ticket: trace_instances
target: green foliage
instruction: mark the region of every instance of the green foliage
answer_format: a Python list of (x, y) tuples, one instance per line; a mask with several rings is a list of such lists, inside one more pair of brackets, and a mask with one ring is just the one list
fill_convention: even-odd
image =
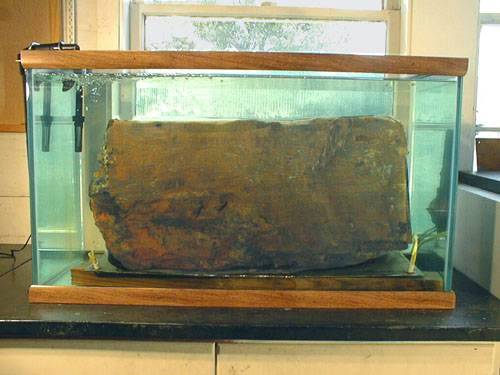
[(311, 23), (303, 23), (271, 21), (257, 21), (235, 20), (227, 21), (214, 20), (210, 21), (200, 21), (194, 22), (197, 35), (200, 39), (212, 43), (215, 50), (254, 51), (303, 51), (320, 50), (322, 45), (321, 36), (322, 29), (319, 25)]
[(187, 37), (176, 37), (174, 36), (169, 46), (168, 45), (168, 49), (183, 51), (181, 50), (187, 51), (196, 49), (195, 48), (195, 42), (189, 38)]

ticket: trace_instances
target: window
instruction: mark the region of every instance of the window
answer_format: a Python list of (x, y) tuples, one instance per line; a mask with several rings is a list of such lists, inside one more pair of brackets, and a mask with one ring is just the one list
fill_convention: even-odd
[(290, 20), (224, 17), (211, 18), (179, 16), (148, 16), (145, 20), (145, 31), (144, 50), (202, 50), (247, 51), (324, 52), (386, 54), (386, 26), (384, 22), (362, 21), (332, 21)]
[(500, 75), (498, 68), (500, 65), (500, 50), (499, 46), (500, 34), (500, 1), (496, 0), (481, 0), (480, 15), (481, 29), (480, 27), (479, 46), (478, 81), (477, 94), (476, 135), (481, 138), (500, 138), (500, 101), (498, 97), (498, 88), (500, 85)]
[[(131, 4), (131, 49), (142, 50), (249, 51), (255, 52), (268, 51), (293, 52), (378, 54), (396, 53), (399, 51), (399, 18), (398, 1), (394, 0), (307, 0), (277, 0), (270, 2), (255, 0), (208, 0), (192, 1), (182, 3), (165, 1), (136, 1)], [(161, 117), (166, 105), (167, 94), (153, 84), (139, 83), (134, 87), (135, 107), (132, 111), (136, 118), (146, 119), (153, 114)], [(174, 108), (177, 96), (169, 98), (170, 108)], [(203, 112), (206, 115), (219, 106), (213, 105), (211, 109), (205, 108)], [(157, 93), (162, 93), (162, 100), (157, 100)], [(239, 85), (236, 81), (232, 83), (228, 81), (226, 85)]]
[(279, 0), (271, 1), (247, 0), (206, 0), (189, 2), (149, 1), (132, 3), (131, 22), (131, 49), (160, 50), (194, 50), (311, 52), (376, 54), (397, 53), (399, 49), (399, 18), (398, 1), (386, 0), (383, 4), (382, 0)]

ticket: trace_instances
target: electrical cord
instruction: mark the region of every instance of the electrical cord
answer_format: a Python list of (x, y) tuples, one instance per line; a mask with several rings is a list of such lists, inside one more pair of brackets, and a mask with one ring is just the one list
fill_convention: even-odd
[(31, 238), (31, 233), (22, 247), (18, 249), (11, 249), (6, 251), (8, 252), (0, 252), (0, 259), (12, 259), (16, 260), (16, 253), (20, 252), (26, 248)]

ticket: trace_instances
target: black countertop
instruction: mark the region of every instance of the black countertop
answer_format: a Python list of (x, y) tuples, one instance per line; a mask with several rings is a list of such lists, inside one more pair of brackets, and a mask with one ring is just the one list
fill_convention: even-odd
[(495, 193), (500, 194), (500, 172), (492, 171), (487, 171), (467, 172), (459, 171), (459, 181), (460, 183), (472, 186)]
[(0, 312), (0, 338), (45, 338), (162, 340), (228, 341), (235, 340), (307, 340), (402, 341), (500, 341), (500, 301), (459, 273), (455, 275), (455, 289), (457, 296), (457, 308), (452, 311), (428, 311), (310, 310), (212, 309), (69, 305), (29, 305), (27, 297), (27, 291), (31, 281), (31, 264), (28, 250), (18, 256), (18, 268), (11, 272), (3, 273), (14, 265), (11, 260), (0, 259), (0, 292), (1, 297)]

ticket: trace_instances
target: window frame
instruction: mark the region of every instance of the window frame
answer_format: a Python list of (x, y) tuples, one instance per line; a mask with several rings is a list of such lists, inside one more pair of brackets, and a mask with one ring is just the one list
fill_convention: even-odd
[(272, 19), (307, 20), (348, 21), (364, 21), (385, 22), (387, 27), (386, 42), (386, 54), (391, 55), (400, 53), (401, 33), (401, 16), (399, 0), (383, 0), (382, 10), (345, 10), (330, 8), (286, 7), (272, 5), (250, 6), (233, 5), (229, 6), (223, 5), (155, 3), (155, 4), (138, 1), (130, 3), (130, 50), (144, 50), (145, 35), (144, 30), (146, 16), (179, 16), (249, 18)]
[(484, 25), (500, 25), (500, 12), (496, 13), (479, 13), (479, 25), (477, 37), (477, 69), (475, 78), (476, 80), (476, 91), (475, 106), (476, 110), (475, 133), (475, 137), (477, 137), (479, 133), (489, 132), (496, 133), (500, 133), (500, 123), (495, 126), (490, 126), (478, 123), (477, 120), (478, 96), (479, 70), (480, 61), (479, 57), (480, 43), (481, 30)]

